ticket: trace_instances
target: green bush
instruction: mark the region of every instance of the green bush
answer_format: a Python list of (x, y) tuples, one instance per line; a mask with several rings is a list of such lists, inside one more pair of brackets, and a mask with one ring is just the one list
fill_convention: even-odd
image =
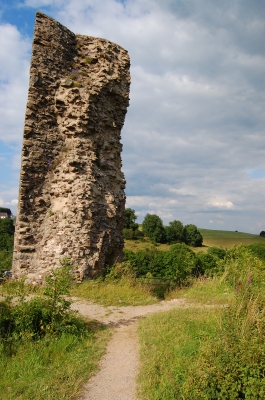
[(258, 288), (264, 287), (265, 281), (265, 270), (264, 265), (261, 260), (253, 255), (252, 251), (245, 246), (240, 245), (238, 246), (234, 246), (232, 249), (228, 250), (224, 259), (217, 262), (217, 268), (219, 271), (219, 273), (223, 273), (223, 280), (227, 282), (237, 290), (240, 290), (241, 286), (245, 287), (246, 281), (251, 280), (251, 289), (255, 288), (255, 290)]
[(144, 236), (143, 232), (142, 232), (138, 229), (134, 230), (132, 229), (124, 228), (123, 231), (124, 238), (127, 240), (141, 240)]
[(165, 279), (169, 279), (175, 282), (182, 283), (190, 276), (196, 273), (197, 260), (195, 254), (188, 246), (183, 243), (178, 243), (171, 246), (169, 251), (160, 251), (154, 247), (149, 248), (135, 252), (124, 250), (124, 255), (125, 261), (129, 261), (136, 273), (136, 277), (144, 277), (148, 274), (155, 278)]
[(235, 299), (222, 313), (215, 339), (202, 344), (198, 359), (191, 370), (190, 375), (183, 387), (183, 399), (225, 399), (229, 400), (238, 399), (265, 399), (265, 335), (265, 322), (264, 267), (261, 261), (254, 256), (249, 249), (241, 245), (234, 248), (228, 252), (224, 260), (219, 262), (224, 270), (223, 279), (234, 287), (236, 294)]
[(197, 275), (213, 276), (216, 274), (217, 270), (217, 264), (218, 260), (223, 260), (226, 254), (226, 252), (224, 249), (216, 247), (212, 247), (208, 248), (206, 253), (204, 252), (199, 252), (196, 254), (197, 260)]
[(245, 246), (252, 251), (252, 253), (262, 261), (265, 263), (265, 243), (261, 242), (258, 242)]
[(209, 253), (202, 252), (198, 252), (196, 256), (197, 256), (198, 264), (198, 273), (201, 275), (212, 276), (215, 272), (216, 268), (217, 260), (215, 256)]
[(81, 321), (77, 319), (74, 312), (70, 310), (70, 302), (63, 297), (69, 293), (71, 278), (70, 272), (72, 268), (67, 258), (61, 262), (61, 268), (53, 271), (51, 276), (46, 278), (46, 287), (44, 293), (44, 297), (34, 297), (31, 299), (27, 299), (27, 288), (24, 284), (24, 280), (21, 280), (17, 288), (17, 292), (12, 296), (6, 296), (4, 300), (0, 302), (0, 341), (3, 345), (3, 349), (8, 349), (9, 353), (12, 353), (18, 342), (25, 340), (37, 340), (42, 338), (47, 335), (60, 335), (65, 332), (78, 334), (84, 331), (84, 325)]
[(216, 257), (218, 259), (224, 259), (226, 254), (226, 250), (223, 249), (218, 247), (212, 246), (214, 247), (210, 247), (207, 249), (207, 253), (212, 255)]

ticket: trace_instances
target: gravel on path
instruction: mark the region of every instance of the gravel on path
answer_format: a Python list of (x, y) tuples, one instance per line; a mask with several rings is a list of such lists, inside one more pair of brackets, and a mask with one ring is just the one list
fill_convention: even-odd
[(108, 326), (114, 327), (113, 335), (107, 347), (106, 352), (101, 361), (99, 367), (99, 372), (91, 378), (85, 386), (83, 394), (79, 400), (137, 400), (136, 389), (136, 380), (139, 370), (139, 345), (137, 331), (137, 319), (151, 313), (162, 311), (167, 311), (174, 308), (185, 307), (189, 307), (184, 299), (176, 299), (169, 301), (164, 301), (156, 304), (144, 306), (126, 306), (116, 307), (112, 306), (106, 307), (72, 297), (72, 308), (81, 314), (91, 319), (95, 319)]

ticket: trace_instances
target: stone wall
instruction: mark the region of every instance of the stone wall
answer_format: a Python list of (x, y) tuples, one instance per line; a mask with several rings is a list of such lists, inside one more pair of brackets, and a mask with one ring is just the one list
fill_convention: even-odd
[(121, 154), (120, 134), (129, 102), (130, 62), (127, 51), (109, 40), (74, 34), (56, 21), (41, 13), (37, 13), (33, 42), (27, 107), (26, 112), (22, 155), (18, 211), (15, 236), (15, 251), (13, 261), (13, 276), (16, 278), (26, 274), (28, 282), (41, 283), (50, 270), (59, 266), (59, 260), (69, 256), (74, 266), (75, 275), (78, 280), (100, 274), (108, 263), (122, 260), (123, 238), (122, 234), (125, 200), (125, 180), (121, 168)]

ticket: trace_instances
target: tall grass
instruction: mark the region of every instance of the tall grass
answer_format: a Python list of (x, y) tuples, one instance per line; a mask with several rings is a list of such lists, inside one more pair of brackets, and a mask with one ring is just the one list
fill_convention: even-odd
[[(229, 251), (224, 260), (219, 261), (219, 272), (223, 271), (222, 276), (206, 283), (213, 288), (216, 284), (216, 299), (215, 303), (219, 303), (217, 294), (222, 287), (229, 288), (230, 303), (225, 307), (219, 307), (215, 309), (189, 309), (172, 311), (168, 313), (155, 315), (140, 321), (139, 329), (142, 346), (142, 369), (139, 376), (139, 391), (143, 400), (169, 400), (176, 399), (195, 400), (210, 400), (221, 399), (225, 400), (242, 399), (265, 399), (265, 265), (243, 246), (238, 246)], [(190, 298), (198, 298), (198, 287), (191, 289)], [(209, 289), (203, 291), (204, 303), (209, 295)]]
[(176, 298), (184, 298), (190, 303), (199, 303), (202, 305), (226, 305), (234, 299), (235, 295), (235, 290), (225, 281), (220, 279), (220, 277), (215, 276), (211, 278), (203, 277), (201, 277), (193, 280), (190, 287), (182, 288), (177, 288), (171, 291), (166, 294), (166, 299), (168, 300)]
[(215, 310), (197, 309), (191, 308), (189, 309), (179, 309), (152, 315), (139, 321), (139, 330), (141, 349), (141, 369), (138, 377), (139, 389), (139, 397), (143, 400), (165, 400), (182, 399), (182, 385), (188, 378), (190, 368), (198, 356), (198, 352), (201, 342), (215, 337), (217, 321)]
[(112, 306), (146, 305), (158, 302), (158, 298), (151, 293), (148, 287), (139, 284), (127, 278), (123, 278), (118, 280), (109, 280), (105, 281), (100, 279), (94, 280), (87, 280), (80, 284), (74, 285), (71, 291), (71, 295), (90, 300), (102, 305), (107, 306), (114, 305)]
[(10, 358), (4, 353), (1, 354), (0, 361), (0, 400), (40, 400), (77, 399), (81, 392), (83, 384), (87, 382), (92, 373), (97, 370), (98, 362), (104, 351), (111, 332), (100, 324), (88, 323), (88, 334), (84, 337), (76, 337), (75, 335), (65, 334), (55, 339), (46, 339), (36, 342), (26, 341), (18, 348), (16, 353)]

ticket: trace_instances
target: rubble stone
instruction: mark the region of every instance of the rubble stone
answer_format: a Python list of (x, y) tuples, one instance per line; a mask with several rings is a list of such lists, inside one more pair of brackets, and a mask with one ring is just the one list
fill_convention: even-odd
[(101, 274), (107, 264), (122, 260), (123, 238), (122, 233), (125, 202), (125, 180), (122, 171), (120, 134), (129, 102), (130, 77), (129, 73), (130, 61), (127, 51), (116, 44), (104, 39), (80, 35), (76, 35), (56, 21), (39, 12), (37, 12), (33, 42), (27, 107), (26, 112), (21, 167), (18, 214), (16, 225), (13, 265), (13, 277), (18, 278), (26, 274), (28, 282), (42, 283), (45, 276), (60, 265), (59, 260), (69, 256), (74, 267), (74, 272), (77, 280)]

